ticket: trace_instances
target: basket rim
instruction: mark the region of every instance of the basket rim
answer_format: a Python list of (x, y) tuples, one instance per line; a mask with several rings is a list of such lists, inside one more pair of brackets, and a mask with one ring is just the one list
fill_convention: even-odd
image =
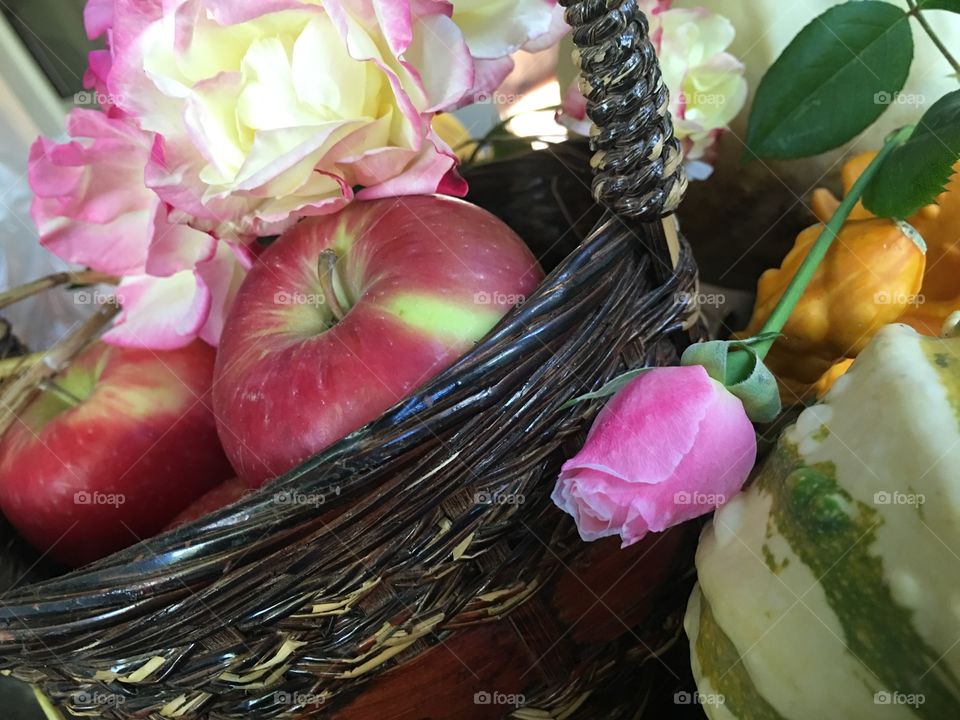
[[(572, 277), (579, 276), (579, 283), (590, 284), (616, 261), (616, 246), (625, 247), (636, 240), (643, 249), (667, 241), (660, 224), (639, 225), (640, 237), (618, 218), (607, 213), (593, 233), (570, 254), (568, 263), (551, 271), (527, 302), (511, 310), (470, 352), (371, 422), (230, 505), (173, 530), (152, 537), (88, 565), (50, 579), (18, 587), (0, 597), (0, 623), (47, 607), (52, 610), (51, 601), (44, 600), (41, 594), (72, 596), (68, 603), (76, 610), (82, 606), (77, 595), (88, 593), (101, 600), (108, 598), (107, 588), (135, 577), (142, 581), (157, 576), (158, 565), (171, 569), (204, 556), (214, 558), (243, 544), (246, 536), (235, 529), (260, 520), (277, 526), (278, 540), (290, 538), (282, 529), (282, 519), (309, 522), (311, 513), (293, 506), (277, 505), (276, 496), (285, 492), (332, 492), (336, 486), (341, 489), (325, 510), (337, 510), (361, 496), (364, 491), (344, 491), (341, 478), (323, 476), (324, 468), (336, 468), (384, 434), (388, 441), (377, 443), (381, 449), (391, 450), (399, 444), (401, 456), (417, 444), (417, 439), (436, 431), (407, 428), (414, 421), (423, 428), (421, 418), (463, 388), (477, 383), (491, 364), (515, 362), (537, 338), (523, 339), (523, 330), (535, 315), (555, 315), (557, 324), (564, 321), (562, 306), (573, 286)], [(676, 289), (681, 275), (676, 273), (652, 294), (651, 302), (663, 301)], [(479, 413), (496, 405), (500, 398), (483, 391), (470, 411)], [(679, 269), (693, 261), (686, 241), (682, 242)], [(664, 331), (681, 330), (689, 324), (688, 317)], [(449, 416), (443, 426), (450, 426), (464, 413)], [(391, 438), (391, 430), (401, 432)], [(150, 583), (143, 584), (145, 594)]]

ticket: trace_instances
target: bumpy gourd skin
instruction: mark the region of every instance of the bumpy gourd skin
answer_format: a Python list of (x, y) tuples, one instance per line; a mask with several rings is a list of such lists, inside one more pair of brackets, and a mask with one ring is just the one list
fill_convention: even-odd
[(960, 634), (960, 594), (955, 571), (960, 532), (960, 327), (945, 339), (924, 336), (899, 323), (881, 329), (853, 365), (819, 404), (805, 410), (759, 469), (751, 485), (718, 511), (702, 534), (696, 560), (699, 585), (691, 599), (685, 622), (702, 707), (711, 720), (941, 720), (960, 717), (960, 656), (954, 646)]
[[(921, 288), (925, 266), (925, 253), (921, 242), (895, 221), (875, 218), (848, 222), (843, 228), (824, 259), (767, 358), (767, 364), (781, 382), (781, 391), (786, 402), (793, 402), (804, 395), (837, 361), (856, 356), (881, 327), (900, 318), (911, 304), (916, 302)], [(757, 302), (750, 323), (740, 336), (751, 336), (760, 331), (823, 229), (821, 224), (803, 231), (780, 268), (768, 270), (760, 277)]]
[(910, 221), (924, 238), (928, 246), (927, 267), (921, 292), (924, 297), (924, 302), (908, 309), (901, 320), (925, 334), (935, 335), (949, 315), (960, 306), (960, 162), (955, 167), (956, 172), (946, 191), (938, 199), (938, 204), (925, 207)]
[[(943, 193), (937, 198), (936, 202), (925, 207), (907, 220), (925, 240), (928, 249), (925, 275), (920, 293), (922, 301), (907, 307), (900, 321), (907, 323), (923, 334), (936, 335), (950, 313), (960, 305), (960, 162), (954, 166), (955, 174)], [(848, 192), (867, 166), (876, 156), (877, 152), (866, 152), (853, 157), (843, 166), (842, 175), (844, 194)], [(839, 206), (839, 200), (827, 189), (821, 188), (814, 191), (811, 201), (812, 210), (821, 222), (827, 222)], [(876, 217), (859, 202), (851, 215), (851, 219), (871, 219)]]

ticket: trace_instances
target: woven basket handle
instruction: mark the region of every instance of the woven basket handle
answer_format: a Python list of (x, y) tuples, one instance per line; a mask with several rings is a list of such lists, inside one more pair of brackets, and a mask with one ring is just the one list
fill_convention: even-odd
[[(648, 21), (635, 0), (558, 0), (566, 9), (566, 21), (573, 28), (574, 60), (581, 70), (581, 90), (587, 100), (586, 110), (595, 127), (591, 135), (592, 163), (594, 170), (593, 195), (598, 202), (621, 216), (653, 222), (676, 211), (687, 187), (680, 142), (675, 136), (669, 105), (669, 93), (663, 81), (655, 49), (650, 39)], [(676, 262), (678, 245), (671, 221), (665, 225), (671, 259)]]

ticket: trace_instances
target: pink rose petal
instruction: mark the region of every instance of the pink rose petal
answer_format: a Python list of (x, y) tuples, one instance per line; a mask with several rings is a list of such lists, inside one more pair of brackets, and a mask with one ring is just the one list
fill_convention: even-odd
[[(455, 106), (476, 85), (476, 69), (468, 48), (456, 24), (445, 15), (432, 15), (416, 20), (416, 37), (404, 56), (405, 66), (420, 82), (427, 101), (425, 112), (434, 112)], [(445, 57), (442, 64), (435, 61), (438, 56)]]
[(192, 228), (187, 225), (169, 222), (166, 206), (160, 205), (154, 217), (152, 237), (145, 269), (148, 274), (159, 277), (170, 276), (183, 270), (191, 269), (199, 263), (209, 261), (217, 252), (217, 240), (208, 234)]
[(208, 260), (197, 265), (196, 270), (200, 280), (210, 290), (211, 304), (207, 319), (199, 333), (199, 337), (210, 345), (218, 346), (226, 316), (253, 260), (251, 254), (243, 248), (221, 242), (217, 247), (215, 255)]
[(203, 7), (219, 25), (231, 25), (246, 22), (267, 14), (287, 10), (304, 10), (316, 12), (320, 10), (317, 5), (306, 0), (203, 0)]
[(160, 199), (143, 185), (143, 168), (148, 152), (149, 138), (122, 118), (111, 118), (101, 112), (89, 110), (73, 110), (68, 119), (68, 131), (77, 139), (60, 145), (41, 137), (31, 148), (29, 160), (29, 180), (35, 195), (31, 210), (42, 244), (62, 259), (113, 274), (143, 273), (150, 238), (151, 221)]
[(421, 152), (415, 154), (397, 149), (385, 149), (369, 153), (351, 165), (355, 176), (362, 179), (365, 187), (357, 193), (357, 199), (371, 199), (396, 196), (430, 194), (442, 187), (445, 194), (466, 195), (466, 185), (456, 172), (456, 156), (433, 135), (431, 140), (425, 143)]
[(114, 0), (88, 0), (83, 12), (84, 24), (87, 36), (90, 40), (94, 40), (104, 34), (112, 27), (114, 19)]
[(116, 294), (122, 308), (113, 327), (103, 337), (104, 341), (116, 345), (166, 350), (185, 346), (195, 339), (209, 316), (211, 301), (211, 293), (204, 283), (189, 269), (167, 277), (134, 276), (124, 280), (118, 287)]
[(371, 0), (377, 21), (382, 30), (390, 48), (394, 55), (399, 56), (406, 52), (413, 40), (413, 17), (408, 0)]
[(458, 104), (463, 105), (476, 101), (489, 101), (490, 95), (499, 87), (514, 68), (515, 64), (511, 57), (507, 56), (501, 58), (491, 59), (475, 59), (475, 77), (473, 86), (467, 96)]

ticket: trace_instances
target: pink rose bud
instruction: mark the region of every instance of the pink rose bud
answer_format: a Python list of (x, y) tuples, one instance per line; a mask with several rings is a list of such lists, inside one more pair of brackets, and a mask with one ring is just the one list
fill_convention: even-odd
[(754, 464), (757, 450), (755, 431), (742, 402), (698, 365), (652, 369), (636, 377), (608, 402), (596, 419), (580, 452), (563, 466), (552, 499), (558, 507), (572, 516), (584, 541), (620, 534), (623, 548), (636, 543), (649, 532), (658, 532), (709, 512), (724, 503), (742, 488)]

